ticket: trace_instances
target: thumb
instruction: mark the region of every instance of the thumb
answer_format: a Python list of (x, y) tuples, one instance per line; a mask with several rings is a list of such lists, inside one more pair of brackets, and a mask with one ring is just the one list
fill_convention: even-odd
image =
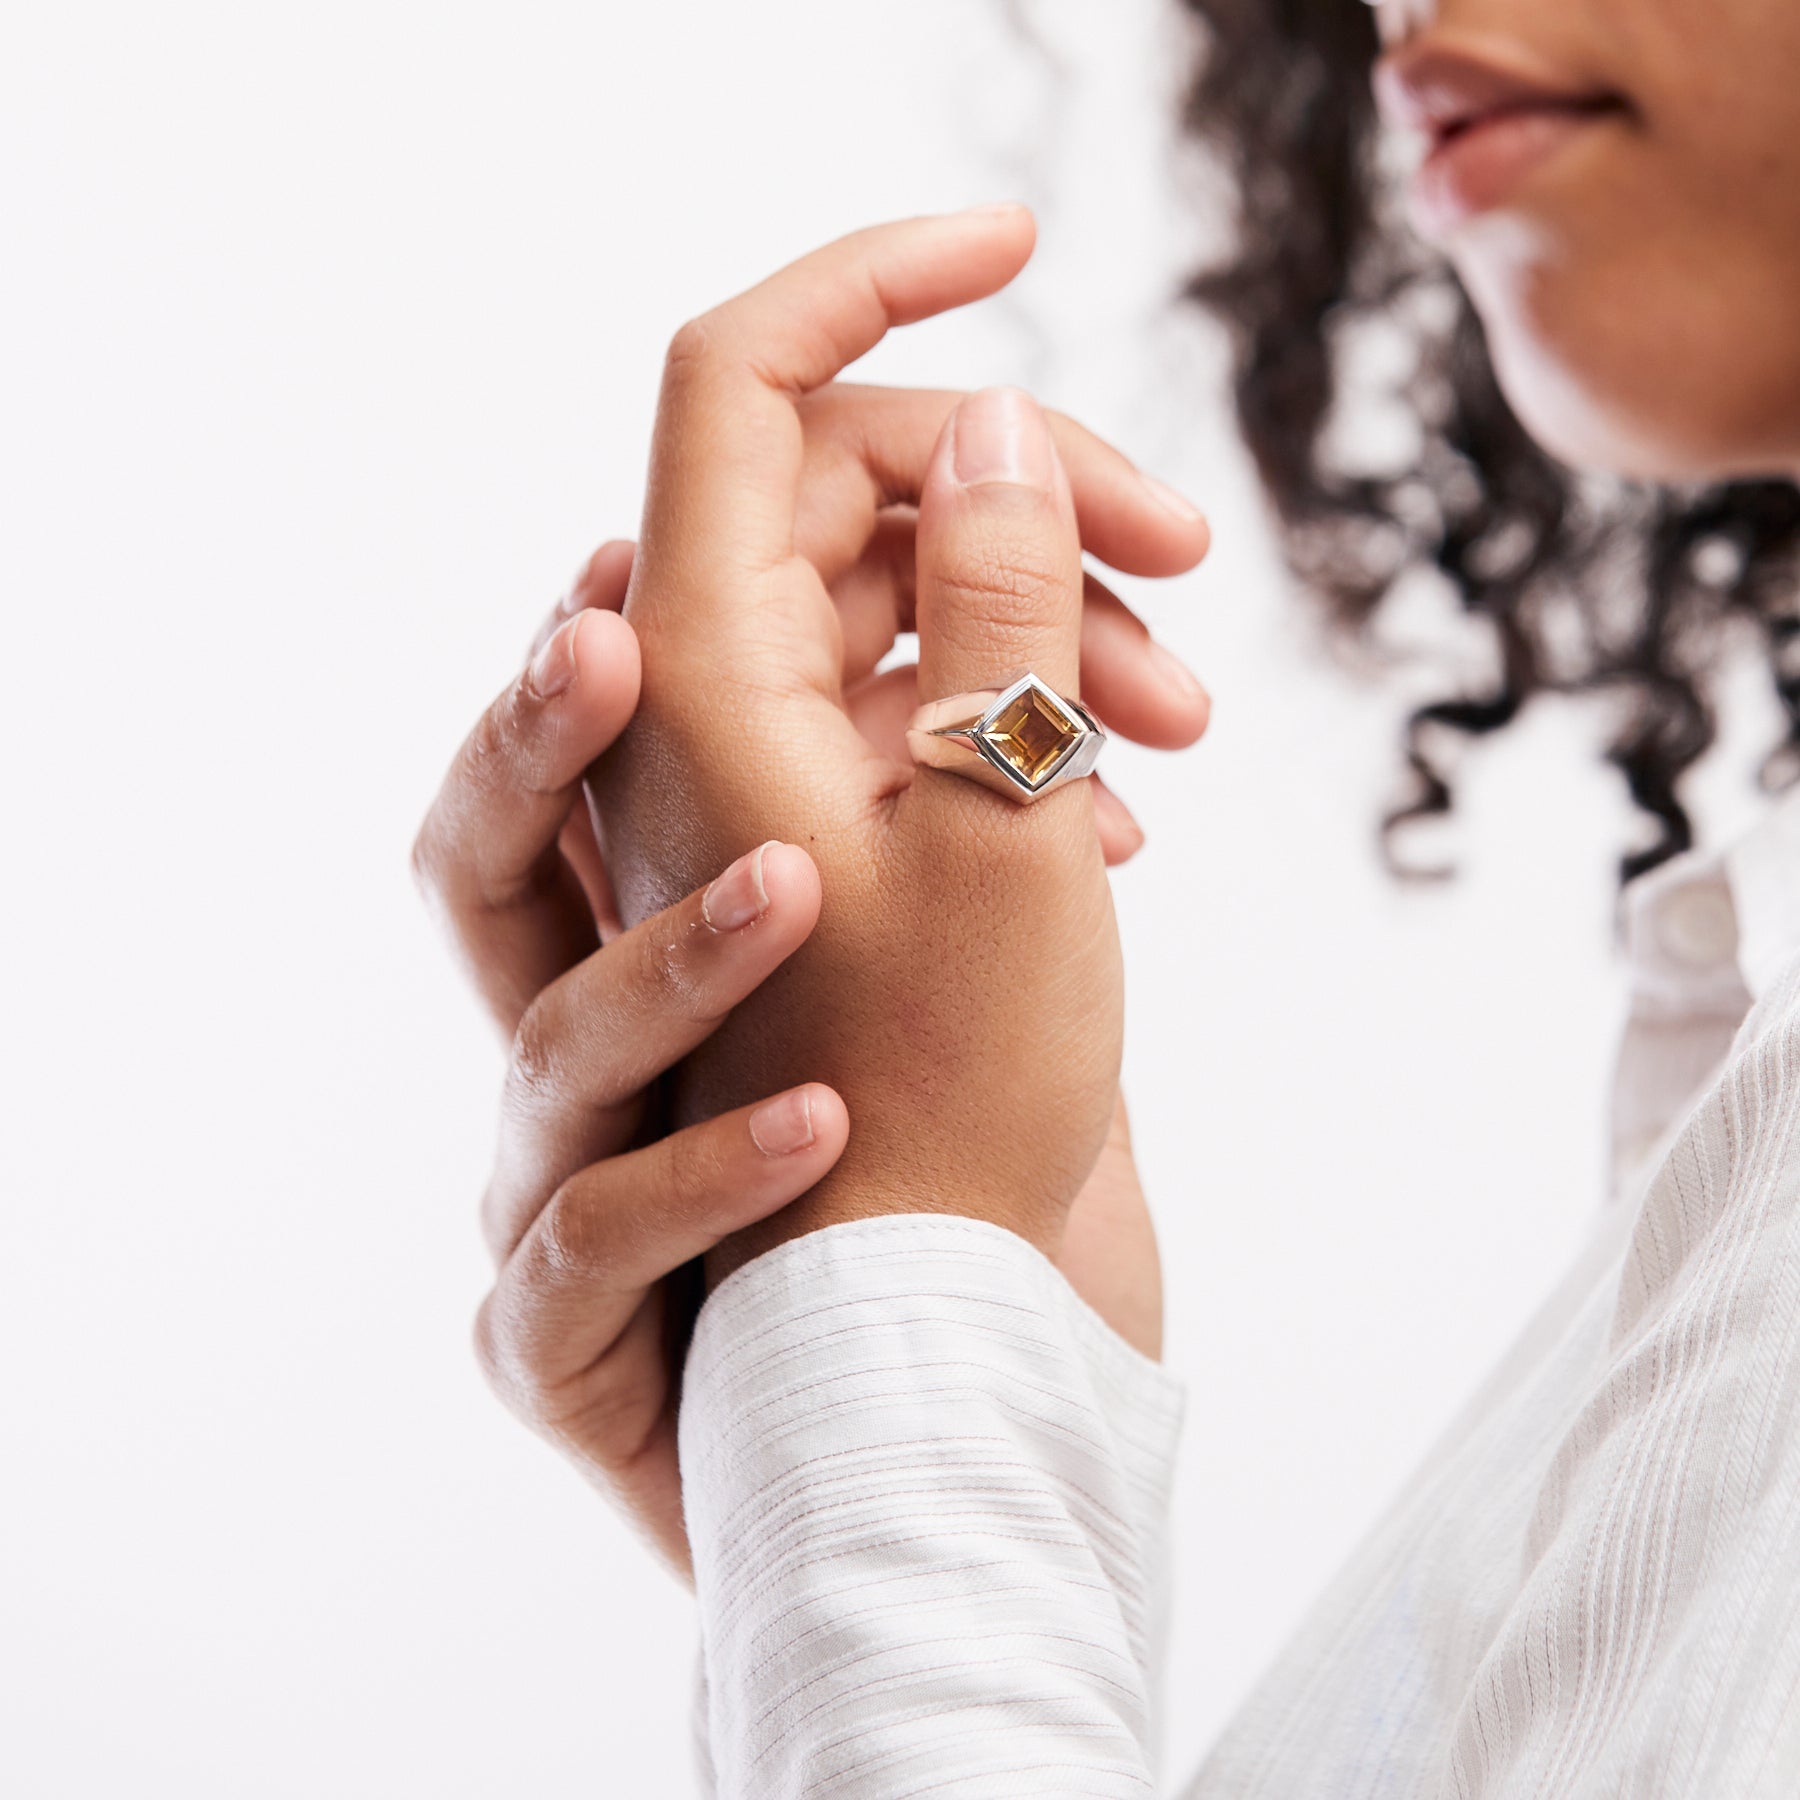
[(1078, 674), (1082, 586), (1079, 534), (1069, 486), (1040, 407), (1020, 390), (997, 388), (969, 394), (951, 414), (936, 446), (919, 501), (916, 548), (920, 699), (927, 702), (965, 691), (999, 688), (1027, 669), (1072, 698)]
[[(925, 706), (967, 693), (982, 697), (950, 713), (976, 712), (1027, 671), (1067, 699), (1077, 699), (1083, 584), (1079, 532), (1068, 482), (1042, 412), (1030, 397), (1013, 389), (990, 389), (965, 397), (945, 426), (921, 490), (916, 537), (917, 627), (919, 635), (919, 700)], [(968, 803), (968, 784), (955, 774), (922, 770), (915, 787), (923, 804)], [(1004, 733), (1027, 756), (1035, 745), (1053, 755), (1060, 737), (1054, 719), (1022, 717), (1019, 731)], [(1087, 812), (1058, 795), (1047, 803), (1065, 816)]]

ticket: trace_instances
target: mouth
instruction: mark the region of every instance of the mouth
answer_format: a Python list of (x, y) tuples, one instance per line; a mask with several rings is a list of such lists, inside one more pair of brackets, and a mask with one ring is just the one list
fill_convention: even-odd
[(1444, 237), (1473, 216), (1504, 206), (1515, 197), (1527, 177), (1566, 146), (1601, 125), (1630, 115), (1630, 103), (1616, 90), (1577, 86), (1489, 55), (1418, 39), (1376, 64), (1376, 97), (1385, 122), (1424, 139), (1425, 155), (1414, 179), (1412, 196), (1416, 221), (1428, 237)]

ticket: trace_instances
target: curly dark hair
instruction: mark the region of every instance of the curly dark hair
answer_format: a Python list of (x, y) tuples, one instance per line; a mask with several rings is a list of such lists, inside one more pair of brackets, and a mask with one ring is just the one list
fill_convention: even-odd
[[(1788, 728), (1761, 771), (1765, 788), (1785, 785), (1800, 765), (1800, 612), (1793, 579), (1800, 540), (1800, 490), (1785, 480), (1741, 481), (1684, 493), (1584, 480), (1554, 461), (1526, 434), (1497, 387), (1478, 320), (1447, 267), (1406, 233), (1378, 164), (1369, 72), (1379, 47), (1371, 11), (1343, 0), (1180, 0), (1205, 33), (1201, 61), (1183, 102), (1182, 125), (1230, 175), (1238, 210), (1229, 258), (1200, 272), (1186, 290), (1229, 326), (1240, 426), (1282, 523), (1291, 566), (1325, 601), (1331, 620), (1360, 638), (1397, 581), (1433, 569), (1496, 639), (1498, 673), (1490, 692), (1446, 698), (1411, 714), (1404, 749), (1416, 791), (1384, 821), (1390, 858), (1397, 826), (1450, 810), (1452, 791), (1439, 750), (1448, 742), (1503, 729), (1537, 692), (1613, 692), (1623, 703), (1606, 755), (1658, 832), (1654, 843), (1621, 859), (1626, 882), (1692, 844), (1680, 783), (1717, 735), (1709, 687), (1733, 615), (1759, 632)], [(1332, 442), (1332, 424), (1353, 385), (1357, 343), (1370, 329), (1402, 332), (1409, 350), (1403, 397), (1419, 427), (1398, 468), (1359, 469)]]

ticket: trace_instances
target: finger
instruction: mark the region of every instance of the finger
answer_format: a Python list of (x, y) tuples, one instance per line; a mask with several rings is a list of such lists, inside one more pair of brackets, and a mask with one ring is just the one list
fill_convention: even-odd
[(805, 851), (771, 842), (738, 859), (714, 883), (622, 935), (542, 991), (520, 1021), (506, 1081), (495, 1169), (483, 1202), (483, 1228), (497, 1258), (510, 1252), (550, 1194), (577, 1169), (623, 1150), (641, 1124), (646, 1087), (701, 1042), (804, 941), (817, 921), (821, 897), (817, 870)]
[(618, 611), (623, 605), (636, 548), (634, 541), (629, 539), (614, 539), (601, 543), (577, 575), (561, 604), (564, 613), (571, 616), (582, 610), (599, 609)]
[(1029, 212), (1019, 206), (880, 225), (829, 244), (682, 329), (670, 345), (653, 442), (641, 561), (658, 572), (631, 601), (654, 622), (656, 609), (675, 606), (690, 629), (704, 619), (723, 624), (754, 608), (761, 582), (793, 554), (793, 525), (805, 444), (795, 402), (873, 348), (888, 330), (977, 300), (1008, 284), (1029, 257), (1036, 231)]
[(1120, 866), (1131, 859), (1144, 845), (1145, 835), (1140, 825), (1121, 799), (1096, 776), (1091, 779), (1094, 818), (1104, 860), (1108, 867)]
[[(885, 508), (917, 505), (937, 440), (963, 394), (947, 391), (878, 388), (835, 381), (807, 397), (800, 408), (805, 427), (805, 458), (795, 527), (795, 547), (830, 584), (857, 560), (877, 517)], [(1206, 554), (1211, 538), (1203, 513), (1167, 485), (1143, 473), (1117, 449), (1066, 416), (1047, 412), (1052, 438), (1070, 481), (1083, 548), (1113, 568), (1139, 575), (1168, 576), (1192, 569)]]
[(910, 770), (911, 762), (906, 739), (907, 726), (918, 706), (917, 667), (908, 663), (869, 677), (845, 693), (845, 705), (848, 715), (864, 738), (890, 760)]
[(1202, 737), (1210, 718), (1210, 697), (1202, 684), (1172, 651), (1155, 641), (1141, 619), (1091, 574), (1085, 578), (1080, 640), (1082, 697), (1111, 731), (1138, 743), (1161, 749), (1183, 749)]
[[(1084, 575), (1080, 655), (1083, 696), (1112, 732), (1155, 748), (1186, 748), (1204, 734), (1210, 715), (1210, 698), (1202, 685), (1172, 652), (1156, 642), (1136, 615), (1097, 577)], [(846, 701), (889, 651), (900, 633), (916, 629), (915, 519), (899, 511), (883, 515), (861, 561), (832, 587), (844, 629)]]
[[(917, 667), (907, 664), (872, 677), (846, 695), (846, 708), (862, 735), (887, 757), (904, 764), (909, 762), (905, 735), (907, 724), (917, 707)], [(1144, 831), (1121, 799), (1096, 776), (1093, 781), (1094, 816), (1104, 860), (1109, 868), (1129, 861), (1145, 843)]]
[(898, 509), (879, 515), (858, 559), (832, 580), (829, 592), (837, 613), (842, 642), (842, 678), (846, 692), (869, 677), (893, 647), (900, 632), (915, 629), (915, 552), (916, 512)]
[[(1072, 500), (1042, 413), (1030, 397), (1014, 389), (991, 389), (972, 395), (955, 410), (938, 446), (920, 503), (917, 549), (917, 621), (920, 641), (919, 692), (925, 701), (1004, 684), (1020, 671), (1031, 670), (1057, 691), (1077, 696), (1083, 579)], [(965, 783), (935, 778), (913, 786), (936, 794)]]
[(622, 611), (636, 548), (634, 541), (626, 539), (608, 540), (595, 550), (571, 583), (568, 589), (540, 626), (531, 646), (532, 655), (564, 620), (586, 610)]
[(636, 708), (640, 678), (638, 645), (631, 627), (616, 614), (584, 611), (558, 627), (511, 686), (490, 706), (459, 752), (414, 843), (413, 865), (423, 893), (442, 918), (475, 986), (503, 1031), (510, 1033), (535, 994), (591, 951), (597, 940), (592, 910), (577, 878), (559, 853), (558, 838), (577, 798), (583, 771), (618, 735)]
[[(597, 819), (586, 782), (557, 839), (560, 852), (582, 886), (602, 942), (621, 929), (617, 904), (606, 869)], [(534, 639), (531, 652), (534, 657), (562, 621), (585, 610), (621, 611), (635, 554), (635, 544), (626, 538), (603, 542), (579, 572), (563, 597), (546, 617)]]
[[(506, 1261), (478, 1319), (477, 1341), (491, 1378), (511, 1404), (551, 1431), (581, 1430), (583, 1449), (602, 1463), (630, 1454), (642, 1437), (618, 1428), (617, 1401), (643, 1389), (636, 1372), (605, 1367), (605, 1360), (653, 1284), (742, 1228), (775, 1212), (814, 1185), (840, 1157), (850, 1130), (845, 1104), (831, 1088), (813, 1082), (697, 1125), (642, 1149), (583, 1168), (562, 1184)], [(645, 1343), (640, 1351), (661, 1361), (664, 1347)]]

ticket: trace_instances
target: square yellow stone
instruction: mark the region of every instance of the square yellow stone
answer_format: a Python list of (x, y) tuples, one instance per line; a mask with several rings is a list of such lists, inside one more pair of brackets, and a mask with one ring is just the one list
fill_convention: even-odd
[(1010, 702), (1003, 712), (983, 730), (982, 736), (1030, 783), (1035, 786), (1060, 759), (1068, 747), (1080, 734), (1080, 726), (1040, 690), (1027, 689)]

